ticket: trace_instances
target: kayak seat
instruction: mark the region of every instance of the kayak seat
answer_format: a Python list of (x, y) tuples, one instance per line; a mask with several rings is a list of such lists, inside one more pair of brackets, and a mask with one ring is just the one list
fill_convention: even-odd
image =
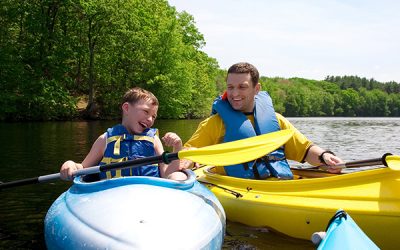
[(92, 174), (85, 175), (82, 177), (82, 181), (85, 182), (89, 183), (93, 182), (100, 181), (100, 175), (97, 173)]

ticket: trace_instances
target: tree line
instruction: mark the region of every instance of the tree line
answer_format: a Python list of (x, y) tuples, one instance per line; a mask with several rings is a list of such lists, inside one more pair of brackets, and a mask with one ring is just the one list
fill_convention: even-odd
[(84, 113), (88, 117), (112, 117), (119, 116), (119, 103), (124, 92), (129, 88), (137, 86), (150, 90), (160, 99), (159, 116), (163, 118), (178, 118), (203, 116), (216, 92), (214, 80), (219, 70), (217, 61), (200, 50), (205, 44), (203, 35), (198, 31), (192, 16), (185, 12), (178, 12), (164, 0), (30, 0), (2, 0), (0, 4), (0, 46), (1, 51), (0, 64), (0, 120), (37, 120), (68, 119), (77, 115), (76, 110), (77, 96), (87, 96), (88, 105)]
[(286, 79), (280, 78), (270, 78), (262, 77), (261, 80), (264, 89), (269, 91), (273, 99), (276, 111), (288, 116), (340, 116), (353, 117), (357, 116), (366, 117), (396, 117), (400, 116), (400, 85), (395, 82), (382, 83), (372, 79), (368, 79), (355, 76), (328, 76), (324, 81), (320, 81), (297, 78)]
[[(78, 117), (91, 118), (115, 118), (120, 116), (119, 106), (122, 95), (129, 87), (138, 86), (150, 90), (158, 97), (160, 104), (159, 118), (197, 118), (207, 116), (210, 112), (212, 100), (224, 90), (226, 71), (220, 68), (217, 61), (201, 51), (205, 44), (205, 39), (196, 26), (193, 16), (185, 12), (178, 12), (164, 0), (30, 0), (1, 0), (0, 5), (0, 99), (0, 121), (31, 120), (64, 120)], [(319, 81), (296, 78), (287, 79), (261, 77), (263, 88), (269, 91), (274, 100), (277, 111), (287, 116), (400, 116), (399, 84), (395, 82), (383, 83), (354, 76), (329, 76), (323, 81)], [(88, 105), (84, 110), (77, 109), (77, 102), (84, 97)]]

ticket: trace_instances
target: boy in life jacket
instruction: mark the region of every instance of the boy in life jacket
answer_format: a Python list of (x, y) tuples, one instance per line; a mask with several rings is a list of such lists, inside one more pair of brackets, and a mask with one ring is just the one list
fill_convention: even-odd
[[(70, 160), (65, 162), (61, 167), (60, 172), (61, 178), (67, 180), (71, 179), (75, 171), (82, 168), (106, 164), (139, 158), (160, 155), (164, 152), (162, 143), (158, 135), (158, 130), (152, 127), (156, 119), (159, 104), (157, 98), (150, 92), (140, 88), (136, 87), (127, 91), (123, 97), (122, 110), (122, 123), (110, 128), (95, 141), (90, 151), (81, 163), (76, 163)], [(177, 180), (186, 180), (186, 175), (180, 171), (180, 161), (176, 160), (168, 164), (161, 163), (157, 165), (152, 165), (115, 170), (109, 171), (104, 173), (100, 173), (100, 179), (113, 178), (124, 176), (150, 176), (174, 179)], [(179, 136), (169, 131), (162, 139), (165, 145), (173, 147), (173, 152), (179, 152), (182, 148), (182, 142)]]
[[(290, 129), (294, 131), (294, 136), (281, 147), (274, 151), (252, 162), (246, 162), (242, 164), (220, 167), (216, 167), (218, 173), (240, 178), (257, 179), (265, 179), (270, 177), (274, 177), (280, 179), (292, 179), (293, 175), (288, 164), (287, 159), (301, 162), (307, 162), (315, 166), (323, 164), (331, 167), (327, 171), (334, 172), (340, 172), (340, 169), (333, 169), (336, 164), (342, 163), (342, 160), (336, 156), (330, 151), (324, 150), (310, 141), (302, 134), (285, 118), (281, 115), (275, 112), (271, 98), (267, 92), (261, 91), (261, 87), (258, 70), (251, 64), (245, 62), (232, 65), (228, 70), (226, 81), (227, 90), (223, 95), (215, 100), (212, 107), (212, 115), (200, 123), (197, 129), (190, 139), (184, 144), (185, 148), (194, 148), (203, 147), (220, 143), (243, 139), (254, 136), (277, 131), (283, 129)], [(189, 167), (190, 161), (184, 161), (185, 167)]]

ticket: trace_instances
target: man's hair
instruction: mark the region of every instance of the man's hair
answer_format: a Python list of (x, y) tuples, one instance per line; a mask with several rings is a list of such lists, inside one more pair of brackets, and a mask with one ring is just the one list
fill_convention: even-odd
[(127, 102), (133, 105), (134, 104), (136, 104), (139, 100), (143, 100), (150, 101), (152, 105), (157, 106), (159, 106), (159, 104), (158, 100), (154, 94), (149, 91), (146, 90), (139, 87), (135, 87), (130, 89), (124, 94), (122, 102), (123, 103)]
[(259, 81), (259, 73), (256, 67), (255, 68), (252, 64), (245, 62), (241, 62), (233, 65), (228, 69), (228, 74), (231, 73), (240, 73), (238, 74), (244, 73), (248, 73), (250, 74), (253, 85), (254, 87)]

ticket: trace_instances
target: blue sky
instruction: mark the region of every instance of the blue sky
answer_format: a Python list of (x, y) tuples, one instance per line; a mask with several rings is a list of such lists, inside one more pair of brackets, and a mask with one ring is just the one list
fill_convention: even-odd
[(237, 62), (244, 61), (250, 62), (258, 68), (261, 75), (271, 77), (301, 77), (311, 79), (322, 80), (328, 75), (357, 75), (361, 77), (373, 78), (381, 82), (394, 81), (400, 83), (400, 1), (378, 0), (329, 0), (279, 0), (168, 0), (169, 4), (176, 7), (177, 11), (186, 11), (194, 17), (196, 25), (205, 38), (206, 45), (202, 50), (212, 57), (216, 58), (221, 68), (227, 69), (231, 65)]

